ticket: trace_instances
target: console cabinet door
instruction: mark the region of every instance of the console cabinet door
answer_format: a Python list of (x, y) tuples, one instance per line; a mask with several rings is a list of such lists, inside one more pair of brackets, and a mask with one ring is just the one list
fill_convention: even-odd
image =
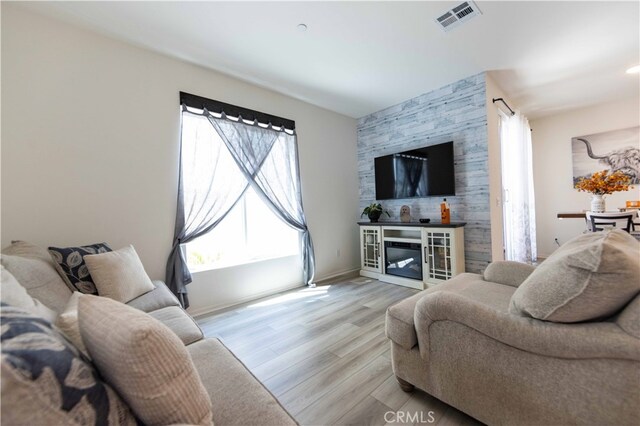
[(361, 252), (361, 269), (373, 272), (382, 273), (381, 241), (381, 226), (360, 226)]
[(433, 284), (445, 281), (460, 273), (464, 272), (463, 228), (423, 228), (422, 234), (423, 254), (423, 276), (424, 282)]

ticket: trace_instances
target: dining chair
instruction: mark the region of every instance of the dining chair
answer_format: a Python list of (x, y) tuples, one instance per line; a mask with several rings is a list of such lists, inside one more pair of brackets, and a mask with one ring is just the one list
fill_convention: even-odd
[(630, 233), (634, 230), (634, 226), (633, 221), (636, 216), (636, 213), (625, 212), (619, 213), (597, 213), (587, 212), (588, 225), (590, 225), (590, 231), (595, 232), (613, 228), (620, 229)]

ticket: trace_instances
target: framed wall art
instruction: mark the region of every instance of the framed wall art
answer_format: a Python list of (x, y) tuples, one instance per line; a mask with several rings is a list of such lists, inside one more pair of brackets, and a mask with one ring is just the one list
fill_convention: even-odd
[(640, 126), (629, 128), (575, 137), (571, 138), (572, 148), (573, 172), (573, 184), (575, 185), (580, 178), (589, 177), (595, 172), (607, 169), (611, 172), (620, 171), (631, 177), (633, 184), (640, 184)]

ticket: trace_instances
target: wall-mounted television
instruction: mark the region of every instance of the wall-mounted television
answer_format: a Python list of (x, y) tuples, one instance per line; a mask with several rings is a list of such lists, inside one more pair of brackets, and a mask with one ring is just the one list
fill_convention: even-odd
[(454, 163), (453, 142), (447, 142), (375, 158), (375, 176), (376, 200), (415, 198), (437, 196), (448, 196), (455, 195), (455, 184)]

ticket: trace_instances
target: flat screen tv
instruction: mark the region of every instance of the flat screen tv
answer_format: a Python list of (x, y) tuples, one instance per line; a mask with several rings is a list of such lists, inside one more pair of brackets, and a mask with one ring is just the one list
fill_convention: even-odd
[(453, 142), (448, 142), (375, 158), (375, 176), (376, 200), (415, 198), (437, 196), (448, 196), (455, 195), (455, 186)]

